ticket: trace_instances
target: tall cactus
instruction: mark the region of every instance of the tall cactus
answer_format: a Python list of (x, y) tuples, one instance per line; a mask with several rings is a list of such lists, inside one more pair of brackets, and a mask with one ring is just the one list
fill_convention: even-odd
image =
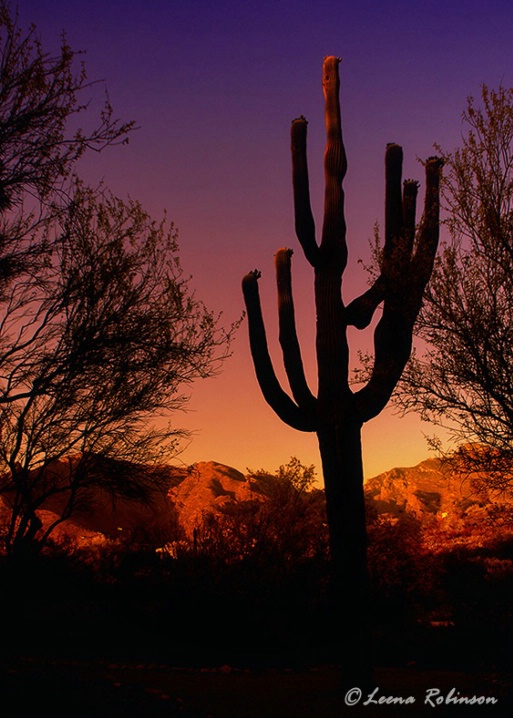
[[(425, 162), (426, 189), (423, 219), (416, 231), (415, 221), (417, 182), (407, 180), (401, 187), (402, 149), (394, 143), (386, 148), (385, 238), (380, 274), (369, 290), (346, 306), (342, 299), (342, 278), (347, 262), (346, 231), (342, 182), (348, 166), (342, 136), (339, 97), (339, 59), (331, 56), (323, 62), (323, 83), (327, 140), (324, 159), (325, 179), (324, 218), (320, 244), (316, 240), (315, 226), (310, 204), (306, 149), (307, 121), (302, 116), (292, 122), (291, 139), (296, 236), (315, 274), (316, 344), (318, 375), (317, 397), (310, 391), (305, 375), (296, 331), (291, 282), (291, 249), (280, 249), (275, 256), (278, 293), (279, 337), (292, 397), (282, 389), (274, 371), (268, 349), (258, 290), (259, 271), (249, 272), (242, 281), (248, 319), (251, 351), (258, 381), (266, 401), (284, 422), (300, 431), (317, 432), (325, 484), (331, 553), (336, 597), (344, 600), (349, 626), (356, 623), (365, 599), (366, 581), (366, 540), (361, 443), (361, 426), (385, 407), (410, 355), (413, 326), (421, 305), (423, 293), (432, 271), (439, 235), (439, 184), (441, 161), (434, 156)], [(380, 303), (383, 311), (374, 334), (374, 365), (367, 384), (355, 392), (350, 387), (347, 327), (366, 328)]]

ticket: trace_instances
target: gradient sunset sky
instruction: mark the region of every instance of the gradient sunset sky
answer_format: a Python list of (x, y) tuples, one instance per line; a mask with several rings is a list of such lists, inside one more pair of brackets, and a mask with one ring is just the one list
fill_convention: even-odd
[[(278, 370), (282, 359), (276, 345), (277, 321), (273, 255), (282, 246), (294, 248), (293, 270), (296, 310), (305, 363), (314, 386), (314, 321), (312, 275), (294, 236), (289, 143), (290, 121), (302, 113), (309, 121), (309, 164), (313, 206), (318, 228), (322, 220), (324, 127), (321, 70), (324, 55), (340, 55), (342, 120), (349, 167), (345, 183), (350, 262), (345, 276), (344, 298), (349, 300), (366, 287), (365, 263), (375, 222), (383, 223), (385, 145), (392, 140), (404, 146), (404, 177), (424, 179), (418, 160), (432, 155), (434, 142), (449, 150), (459, 144), (462, 128), (461, 116), (468, 95), (479, 96), (481, 84), (513, 86), (513, 3), (509, 0), (403, 0), (255, 1), (215, 0), (19, 0), (20, 25), (35, 23), (45, 49), (56, 48), (63, 29), (72, 48), (83, 50), (89, 79), (104, 79), (116, 115), (139, 125), (128, 144), (85, 159), (80, 174), (93, 184), (102, 179), (117, 195), (139, 199), (156, 218), (165, 210), (178, 227), (184, 271), (193, 277), (191, 285), (210, 308), (221, 311), (226, 326), (242, 315), (241, 277), (254, 267), (262, 271), (260, 286), (269, 339)], [(188, 413), (176, 416), (176, 424), (197, 431), (180, 459), (187, 463), (212, 459), (241, 469), (275, 468), (294, 455), (320, 469), (316, 437), (287, 428), (265, 404), (254, 376), (244, 321), (234, 342), (233, 355), (217, 378), (194, 384)], [(414, 417), (400, 418), (390, 408), (363, 429), (365, 475), (369, 477), (395, 466), (413, 465), (429, 454), (424, 436), (434, 431)], [(371, 336), (355, 336), (353, 363), (357, 364), (356, 348), (370, 346)], [(100, 87), (91, 96), (103, 98)]]

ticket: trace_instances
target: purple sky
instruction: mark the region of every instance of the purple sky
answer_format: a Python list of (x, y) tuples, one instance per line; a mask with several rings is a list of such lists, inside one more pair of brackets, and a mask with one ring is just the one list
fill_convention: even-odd
[[(446, 0), (336, 1), (134, 0), (20, 0), (20, 24), (35, 23), (45, 48), (56, 47), (63, 29), (73, 49), (83, 49), (88, 78), (105, 80), (116, 115), (139, 124), (127, 147), (114, 148), (84, 161), (81, 174), (91, 183), (103, 179), (116, 194), (139, 199), (158, 218), (165, 208), (179, 229), (182, 263), (198, 295), (213, 309), (222, 311), (226, 325), (242, 314), (241, 277), (250, 269), (259, 268), (263, 274), (260, 285), (270, 342), (274, 348), (277, 318), (272, 255), (282, 245), (295, 248), (293, 275), (297, 313), (305, 360), (314, 384), (312, 278), (294, 237), (289, 154), (289, 122), (301, 113), (309, 119), (309, 158), (313, 205), (318, 227), (322, 220), (322, 157), (324, 142), (321, 66), (324, 55), (341, 55), (341, 104), (349, 169), (345, 184), (350, 262), (345, 279), (346, 300), (365, 287), (366, 276), (357, 260), (368, 257), (368, 241), (383, 212), (383, 156), (387, 141), (399, 142), (405, 150), (404, 177), (424, 178), (417, 159), (432, 155), (435, 141), (448, 150), (458, 144), (462, 128), (461, 115), (468, 94), (479, 96), (480, 86), (513, 86), (513, 4), (510, 0), (456, 1)], [(252, 373), (245, 323), (238, 332), (233, 355), (218, 378), (194, 385), (189, 413), (177, 416), (177, 424), (199, 431), (181, 458), (187, 462), (215, 460), (240, 468), (275, 468), (293, 455), (320, 467), (315, 437), (286, 428), (265, 404)], [(364, 458), (367, 477), (395, 466), (415, 463), (428, 455), (423, 433), (434, 433), (414, 418), (400, 419), (389, 409), (364, 428)], [(367, 336), (356, 346), (366, 346)]]

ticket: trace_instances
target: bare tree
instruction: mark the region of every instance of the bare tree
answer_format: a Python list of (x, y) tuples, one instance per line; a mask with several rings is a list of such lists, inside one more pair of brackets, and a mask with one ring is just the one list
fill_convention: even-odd
[(33, 25), (27, 32), (22, 30), (8, 2), (2, 0), (0, 4), (0, 291), (7, 282), (32, 267), (45, 251), (44, 233), (34, 231), (52, 214), (54, 199), (68, 189), (69, 179), (78, 159), (88, 150), (100, 151), (108, 145), (127, 141), (127, 134), (133, 127), (133, 122), (123, 123), (115, 119), (107, 96), (99, 117), (90, 128), (79, 123), (95, 94), (93, 90), (95, 83), (87, 79), (83, 64), (77, 64), (77, 55), (63, 38), (59, 53), (49, 53), (44, 50)]
[[(115, 494), (143, 498), (148, 485), (158, 484), (162, 474), (146, 470), (148, 462), (161, 462), (172, 452), (178, 431), (166, 425), (151, 425), (154, 416), (182, 407), (186, 399), (180, 391), (195, 379), (210, 376), (225, 353), (229, 336), (217, 328), (217, 318), (195, 299), (181, 273), (175, 227), (153, 221), (137, 202), (125, 202), (106, 193), (95, 192), (79, 184), (52, 228), (57, 233), (37, 274), (11, 284), (2, 306), (0, 326), (0, 491), (11, 507), (11, 518), (6, 537), (7, 550), (46, 540), (57, 523), (71, 515), (88, 498), (91, 487), (98, 486)], [(59, 519), (44, 531), (37, 510), (54, 506), (57, 501)], [(117, 459), (117, 470), (106, 471), (106, 462)], [(68, 471), (56, 470), (61, 459), (67, 462)], [(144, 463), (144, 471), (135, 468)]]
[(499, 488), (511, 484), (513, 477), (513, 89), (490, 90), (483, 86), (480, 107), (470, 97), (463, 117), (466, 130), (460, 148), (444, 156), (448, 170), (442, 186), (449, 234), (444, 250), (438, 258), (419, 318), (416, 332), (425, 343), (426, 351), (419, 350), (405, 371), (397, 396), (397, 403), (406, 411), (419, 412), (424, 419), (447, 428), (454, 439), (463, 444), (456, 457), (459, 471), (486, 471), (490, 480)]
[[(0, 493), (12, 508), (4, 540), (11, 553), (30, 545), (42, 546), (57, 524), (88, 504), (94, 486), (115, 494), (143, 499), (163, 481), (155, 465), (169, 455), (180, 432), (160, 422), (152, 425), (152, 417), (182, 407), (186, 399), (180, 392), (195, 378), (209, 376), (226, 353), (229, 336), (217, 328), (217, 318), (195, 298), (181, 272), (175, 227), (153, 221), (137, 202), (125, 202), (105, 192), (84, 187), (74, 176), (78, 161), (87, 150), (98, 151), (125, 140), (134, 123), (122, 123), (115, 119), (107, 97), (92, 127), (80, 123), (95, 94), (77, 57), (64, 38), (57, 54), (45, 53), (34, 26), (24, 33), (6, 1), (1, 1), (0, 14)], [(55, 508), (58, 519), (43, 527), (39, 513), (42, 508)]]
[[(342, 279), (347, 263), (346, 231), (342, 183), (347, 167), (340, 118), (338, 58), (328, 56), (323, 63), (323, 83), (327, 139), (325, 155), (325, 195), (324, 218), (320, 245), (316, 241), (314, 221), (310, 206), (306, 151), (306, 121), (302, 116), (293, 122), (291, 131), (296, 233), (307, 259), (314, 269), (317, 325), (316, 340), (318, 375), (318, 391), (315, 397), (306, 382), (296, 330), (291, 282), (291, 249), (280, 249), (275, 256), (278, 291), (280, 338), (285, 367), (293, 399), (282, 389), (274, 372), (268, 350), (258, 291), (259, 271), (244, 276), (243, 288), (248, 314), (251, 350), (259, 383), (265, 399), (284, 422), (301, 431), (316, 432), (319, 443), (325, 484), (336, 615), (333, 626), (347, 646), (344, 659), (346, 680), (350, 683), (361, 678), (367, 659), (361, 629), (367, 593), (366, 535), (361, 446), (361, 426), (380, 412), (387, 403), (410, 355), (413, 326), (421, 305), (423, 292), (431, 273), (438, 242), (439, 190), (440, 161), (436, 158), (427, 159), (425, 212), (419, 230), (415, 230), (417, 183), (407, 180), (401, 188), (402, 148), (392, 143), (386, 150), (386, 238), (379, 277), (367, 292), (346, 306), (342, 299)], [(369, 325), (376, 309), (382, 302), (383, 310), (374, 335), (375, 357), (368, 383), (356, 392), (350, 388), (347, 326), (363, 329)], [(339, 609), (343, 603), (345, 610), (342, 617)]]

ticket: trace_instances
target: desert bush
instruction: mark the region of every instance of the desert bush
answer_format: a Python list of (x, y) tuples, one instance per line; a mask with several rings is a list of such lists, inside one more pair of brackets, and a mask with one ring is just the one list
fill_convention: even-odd
[(328, 539), (324, 492), (313, 487), (315, 473), (313, 466), (305, 467), (294, 456), (287, 465), (282, 466), (273, 474), (264, 470), (250, 471), (249, 477), (254, 495), (252, 500), (231, 502), (222, 507), (215, 513), (211, 512), (206, 514), (202, 523), (195, 531), (192, 549), (196, 552), (211, 556), (218, 561), (236, 562), (251, 557), (253, 561), (265, 563), (277, 563), (282, 568), (327, 553)]

